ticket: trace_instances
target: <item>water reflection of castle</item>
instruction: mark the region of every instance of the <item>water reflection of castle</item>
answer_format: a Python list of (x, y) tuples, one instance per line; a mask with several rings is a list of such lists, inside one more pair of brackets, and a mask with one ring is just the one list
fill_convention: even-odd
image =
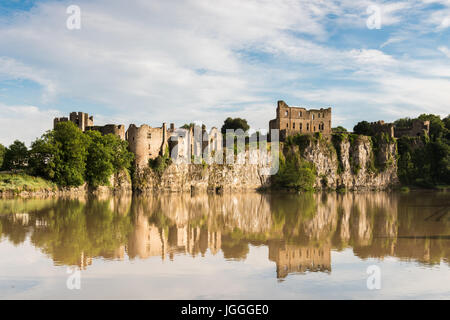
[(172, 227), (168, 229), (168, 235), (165, 234), (164, 230), (159, 229), (154, 225), (149, 224), (145, 218), (137, 224), (133, 233), (129, 239), (127, 250), (128, 255), (131, 259), (138, 258), (145, 259), (151, 257), (160, 257), (164, 260), (168, 256), (172, 261), (175, 254), (189, 254), (193, 256), (200, 254), (204, 256), (208, 249), (214, 255), (221, 249), (221, 233), (218, 231), (212, 232), (196, 227), (190, 227), (186, 226), (180, 227)]
[(279, 278), (285, 278), (290, 273), (303, 273), (308, 271), (313, 272), (317, 271), (324, 272), (331, 272), (331, 248), (328, 246), (318, 248), (316, 247), (307, 247), (281, 243), (277, 241), (275, 242), (269, 242), (269, 260), (276, 262), (277, 276)]
[(178, 255), (189, 255), (193, 257), (222, 254), (224, 259), (239, 260), (246, 259), (252, 245), (268, 247), (268, 260), (275, 262), (277, 278), (283, 278), (292, 273), (315, 272), (331, 272), (331, 250), (351, 249), (355, 255), (361, 258), (382, 258), (386, 256), (393, 256), (426, 264), (433, 264), (450, 261), (450, 247), (448, 243), (450, 224), (441, 215), (449, 210), (446, 197), (437, 193), (425, 198), (413, 194), (405, 195), (381, 192), (362, 194), (313, 194), (295, 195), (227, 194), (221, 196), (195, 195), (170, 195), (155, 197), (88, 199), (3, 200), (0, 210), (0, 237), (18, 245), (28, 239), (32, 244), (53, 259), (54, 263), (60, 265), (76, 265), (83, 269), (92, 264), (94, 258), (113, 259), (146, 259), (152, 257), (173, 260)]

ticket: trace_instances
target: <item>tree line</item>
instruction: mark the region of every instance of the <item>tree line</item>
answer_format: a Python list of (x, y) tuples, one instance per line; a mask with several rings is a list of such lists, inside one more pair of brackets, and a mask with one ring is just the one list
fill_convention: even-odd
[(38, 176), (56, 183), (61, 186), (80, 186), (86, 182), (91, 186), (108, 185), (111, 176), (125, 169), (129, 169), (134, 159), (134, 154), (128, 151), (128, 143), (113, 134), (103, 135), (99, 132), (94, 130), (83, 133), (73, 122), (63, 122), (57, 124), (54, 130), (50, 130), (34, 141), (28, 149), (24, 143), (17, 140), (7, 148), (0, 144), (0, 169), (10, 171), (22, 171), (34, 176)]

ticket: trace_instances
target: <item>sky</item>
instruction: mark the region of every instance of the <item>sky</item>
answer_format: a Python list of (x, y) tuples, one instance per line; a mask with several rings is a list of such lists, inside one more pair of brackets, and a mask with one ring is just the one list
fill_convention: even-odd
[[(40, 0), (0, 0), (0, 144), (8, 145), (17, 139), (30, 143), (52, 127), (54, 116), (66, 116), (72, 111), (82, 111), (93, 115), (96, 126), (110, 123), (161, 126), (162, 122), (173, 123), (177, 126), (196, 121), (219, 128), (227, 117), (246, 118), (253, 129), (268, 128), (268, 122), (275, 117), (276, 104), (279, 99), (292, 106), (311, 108), (332, 107), (332, 124), (352, 129), (358, 121), (394, 120), (403, 117), (415, 117), (423, 113), (432, 113), (446, 116), (450, 109), (450, 0), (371, 1), (249, 0), (186, 0), (182, 1), (132, 0), (82, 0), (74, 1)], [(80, 9), (80, 29), (68, 28), (67, 21), (73, 21), (73, 12), (66, 11), (73, 4)]]

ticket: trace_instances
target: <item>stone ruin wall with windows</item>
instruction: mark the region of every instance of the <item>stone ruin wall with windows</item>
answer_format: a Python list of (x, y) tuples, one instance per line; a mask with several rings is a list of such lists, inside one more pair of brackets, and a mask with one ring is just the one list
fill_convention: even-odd
[(298, 133), (305, 134), (311, 134), (317, 132), (327, 135), (331, 135), (331, 108), (312, 109), (308, 110), (306, 108), (298, 107), (290, 107), (283, 101), (278, 101), (276, 112), (276, 119), (271, 120), (269, 123), (269, 129), (280, 129), (280, 139), (283, 140), (288, 136), (294, 135)]

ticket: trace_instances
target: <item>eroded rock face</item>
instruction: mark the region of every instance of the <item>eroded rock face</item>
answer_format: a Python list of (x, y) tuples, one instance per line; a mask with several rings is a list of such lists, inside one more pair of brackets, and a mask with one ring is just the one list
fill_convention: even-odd
[[(315, 189), (336, 189), (344, 187), (350, 190), (383, 190), (398, 184), (396, 157), (396, 143), (386, 143), (381, 145), (375, 155), (369, 138), (361, 135), (352, 142), (344, 139), (340, 144), (340, 150), (339, 154), (324, 140), (313, 140), (301, 153), (304, 159), (313, 163), (317, 172)], [(143, 192), (159, 191), (178, 192), (193, 192), (202, 191), (221, 192), (253, 190), (270, 186), (270, 175), (266, 175), (267, 166), (252, 164), (246, 163), (227, 165), (213, 164), (209, 165), (193, 164), (170, 164), (161, 175), (155, 172), (151, 168), (137, 169), (134, 179), (134, 189)], [(377, 162), (386, 168), (382, 170), (374, 170), (373, 165), (375, 158)], [(296, 146), (295, 152), (300, 152)]]
[[(364, 136), (360, 136), (352, 143), (347, 140), (340, 142), (340, 156), (325, 146), (324, 142), (320, 141), (311, 142), (309, 146), (305, 149), (303, 155), (307, 161), (313, 162), (317, 171), (317, 176), (315, 186), (317, 188), (328, 188), (335, 189), (343, 187), (352, 190), (383, 190), (391, 187), (399, 183), (397, 175), (396, 156), (396, 147), (395, 143), (389, 143), (381, 144), (379, 149), (376, 155), (374, 155), (372, 146), (368, 137)], [(374, 161), (373, 157), (378, 157), (377, 162), (386, 168), (382, 170), (372, 170), (370, 163)], [(342, 164), (339, 170), (339, 160)]]
[(261, 166), (252, 164), (244, 164), (224, 165), (214, 164), (206, 166), (195, 164), (170, 164), (161, 176), (148, 167), (137, 172), (135, 189), (143, 192), (158, 191), (181, 192), (198, 192), (211, 191), (213, 192), (232, 191), (255, 190), (262, 187), (269, 186), (269, 176), (263, 174)]

